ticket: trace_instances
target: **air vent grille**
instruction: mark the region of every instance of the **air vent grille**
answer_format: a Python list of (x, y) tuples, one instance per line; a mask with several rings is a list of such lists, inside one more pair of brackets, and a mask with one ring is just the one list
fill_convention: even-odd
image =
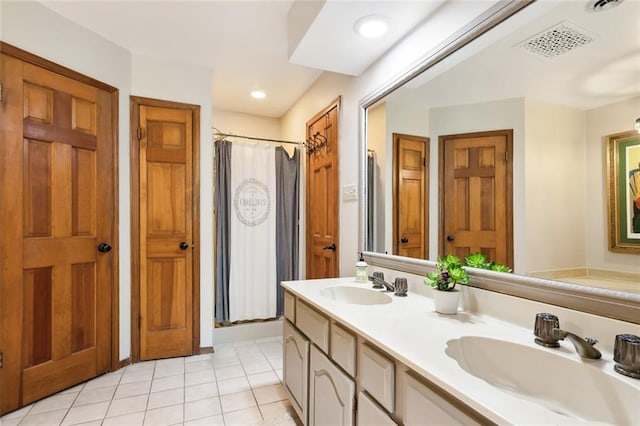
[(519, 44), (518, 46), (530, 53), (549, 59), (559, 56), (596, 40), (596, 36), (581, 28), (569, 22), (563, 22)]

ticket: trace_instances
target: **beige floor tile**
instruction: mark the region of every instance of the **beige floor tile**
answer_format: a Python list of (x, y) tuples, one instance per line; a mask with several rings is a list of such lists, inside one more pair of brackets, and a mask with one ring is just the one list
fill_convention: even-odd
[(37, 402), (34, 405), (29, 413), (29, 415), (52, 411), (55, 411), (63, 409), (67, 409), (71, 407), (78, 394), (79, 393), (66, 393), (64, 394), (57, 394)]
[(222, 381), (234, 378), (246, 376), (244, 370), (241, 365), (232, 366), (217, 368), (215, 368), (215, 375), (217, 381)]
[(203, 383), (214, 382), (216, 381), (216, 378), (213, 369), (194, 373), (189, 373), (185, 374), (185, 386), (190, 386)]
[(258, 424), (262, 422), (262, 417), (258, 408), (256, 407), (252, 407), (245, 409), (231, 412), (223, 414), (225, 426), (245, 426), (249, 425)]
[(68, 409), (60, 409), (62, 410), (51, 411), (40, 413), (35, 414), (31, 414), (31, 413), (24, 417), (20, 423), (20, 425), (31, 426), (37, 426), (35, 425), (45, 426), (54, 425), (58, 426), (60, 424), (67, 413)]
[(147, 393), (142, 395), (135, 396), (114, 400), (112, 401), (108, 409), (106, 416), (107, 418), (121, 416), (139, 412), (144, 412), (146, 409), (149, 396)]
[(260, 388), (253, 389), (253, 393), (258, 404), (258, 405), (262, 405), (270, 403), (287, 399), (287, 396), (284, 388), (282, 384), (278, 384)]
[(219, 396), (185, 403), (185, 416), (184, 418), (185, 422), (214, 416), (222, 413)]
[(148, 410), (157, 408), (175, 405), (184, 403), (184, 393), (185, 393), (183, 388), (178, 388), (157, 392), (150, 393), (147, 408)]
[(123, 374), (120, 383), (122, 384), (145, 381), (150, 380), (153, 378), (154, 369), (146, 368), (148, 369), (141, 369), (131, 370), (127, 369)]
[(244, 371), (249, 375), (270, 371), (273, 369), (270, 363), (266, 361), (250, 361), (243, 364)]
[(96, 420), (100, 420), (104, 418), (109, 405), (109, 401), (102, 402), (75, 407), (73, 407), (69, 410), (62, 423), (62, 426), (90, 422)]
[(218, 388), (216, 382), (210, 382), (187, 387), (185, 389), (185, 402), (189, 402), (212, 397), (218, 396)]
[(29, 405), (4, 415), (4, 416), (0, 417), (1, 420), (4, 421), (8, 419), (15, 418), (21, 418), (27, 415), (33, 406), (35, 404), (29, 404)]
[(114, 417), (105, 418), (102, 424), (104, 426), (139, 426), (143, 425), (145, 415), (145, 411), (133, 413)]
[(215, 358), (215, 356), (212, 362), (215, 368), (228, 367), (228, 366), (239, 365), (241, 364), (240, 359), (235, 354), (232, 356), (227, 356)]
[(252, 375), (247, 376), (248, 381), (253, 389), (267, 386), (274, 385), (280, 383), (280, 380), (273, 370), (268, 372), (260, 373)]
[(223, 413), (226, 413), (256, 406), (257, 404), (255, 399), (251, 391), (246, 391), (242, 392), (232, 394), (224, 395), (220, 396), (220, 401)]
[(209, 358), (204, 360), (185, 363), (184, 368), (185, 373), (191, 373), (210, 370), (213, 369), (213, 363)]
[(93, 379), (87, 382), (82, 390), (86, 390), (118, 385), (123, 375), (123, 371), (116, 371), (118, 372), (108, 373)]
[(298, 418), (291, 404), (287, 401), (279, 401), (258, 406), (264, 419), (264, 423), (270, 425), (294, 426), (301, 423)]
[(77, 385), (66, 389), (59, 392), (58, 391), (58, 395), (68, 393), (78, 393), (84, 389), (86, 385), (86, 383), (82, 383)]
[(184, 375), (184, 363), (179, 364), (168, 364), (163, 366), (157, 365), (154, 371), (154, 378), (158, 378), (179, 375)]
[(151, 379), (146, 381), (130, 383), (120, 384), (117, 388), (113, 399), (117, 399), (144, 394), (148, 394), (150, 392), (151, 384)]
[(236, 378), (218, 382), (218, 387), (220, 395), (224, 395), (234, 393), (245, 391), (250, 389), (250, 384), (246, 377), (239, 377), (241, 378)]
[(78, 406), (96, 403), (106, 401), (111, 401), (115, 391), (116, 387), (114, 384), (113, 386), (103, 387), (92, 389), (83, 389), (77, 397), (72, 406)]
[(128, 371), (134, 371), (141, 370), (154, 369), (156, 365), (156, 360), (151, 360), (153, 361), (146, 361), (140, 362), (133, 364), (128, 365), (125, 370), (125, 372)]
[(189, 421), (185, 421), (184, 426), (198, 426), (202, 425), (211, 426), (225, 426), (223, 415), (219, 413), (219, 415), (212, 416), (198, 419)]
[(268, 358), (268, 361), (274, 370), (282, 369), (283, 367), (283, 362), (282, 353), (281, 351), (280, 356), (281, 357), (276, 357)]
[(18, 417), (10, 418), (0, 417), (0, 425), (5, 426), (16, 426), (21, 422), (22, 418), (23, 417)]
[(209, 353), (205, 354), (201, 354), (188, 357), (184, 358), (185, 366), (189, 363), (202, 361), (207, 360), (212, 360), (212, 359), (214, 355), (213, 353)]
[(173, 376), (161, 377), (153, 379), (151, 387), (151, 392), (155, 392), (184, 387), (184, 375), (177, 375)]
[(183, 416), (184, 408), (183, 404), (149, 410), (147, 410), (144, 420), (144, 425), (157, 426), (165, 426), (177, 424), (183, 422)]

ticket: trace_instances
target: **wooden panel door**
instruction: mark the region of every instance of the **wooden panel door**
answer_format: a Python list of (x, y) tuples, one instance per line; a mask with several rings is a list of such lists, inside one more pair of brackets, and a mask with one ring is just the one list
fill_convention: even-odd
[(440, 254), (450, 253), (463, 258), (474, 252), (483, 252), (493, 261), (513, 267), (512, 206), (512, 162), (508, 160), (512, 149), (512, 130), (444, 136), (440, 137), (441, 167), (441, 203), (442, 213)]
[(193, 111), (189, 109), (141, 105), (139, 109), (140, 146), (139, 161), (139, 180), (140, 320), (140, 359), (144, 360), (189, 355), (193, 353), (193, 234), (192, 165)]
[(338, 224), (339, 219), (338, 198), (338, 124), (339, 100), (336, 100), (333, 104), (307, 122), (307, 140), (315, 141), (318, 145), (314, 148), (307, 146), (307, 188), (306, 217), (307, 236), (306, 279), (337, 277), (339, 273), (338, 268), (339, 257)]
[(3, 364), (1, 371), (2, 412), (6, 412), (91, 378), (110, 369), (112, 352), (112, 292), (117, 280), (113, 250), (116, 207), (114, 195), (115, 179), (113, 163), (115, 145), (112, 118), (112, 93), (3, 54), (2, 65), (3, 100), (0, 104), (1, 143), (0, 186), (1, 211), (0, 260), (2, 339)]
[(393, 254), (422, 259), (426, 259), (428, 255), (428, 169), (429, 138), (398, 134), (393, 134), (394, 152), (393, 176), (394, 184), (393, 218), (394, 228), (394, 249)]

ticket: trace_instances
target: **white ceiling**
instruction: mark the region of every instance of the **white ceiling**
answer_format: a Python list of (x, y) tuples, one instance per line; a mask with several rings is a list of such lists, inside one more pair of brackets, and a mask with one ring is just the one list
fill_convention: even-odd
[[(316, 5), (317, 12), (302, 29), (298, 28), (299, 36), (289, 47), (288, 20), (289, 11), (295, 1), (310, 3), (309, 0), (254, 1), (236, 0), (172, 1), (160, 0), (109, 1), (105, 0), (72, 1), (42, 0), (45, 6), (136, 54), (145, 55), (213, 68), (212, 98), (214, 108), (272, 117), (280, 117), (299, 99), (324, 70), (354, 75), (361, 73), (390, 47), (445, 0), (394, 1), (366, 0), (312, 0)], [(387, 15), (392, 28), (382, 39), (364, 40), (353, 32), (355, 19), (375, 13)], [(267, 99), (255, 100), (248, 96), (252, 89), (263, 89), (267, 94)]]
[[(395, 101), (433, 107), (468, 104), (508, 98), (526, 97), (556, 103), (586, 110), (636, 96), (640, 96), (640, 0), (626, 0), (615, 8), (599, 12), (587, 11), (584, 1), (542, 1), (532, 5), (416, 79), (389, 97)], [(518, 47), (521, 43), (562, 22), (568, 22), (595, 36), (595, 41), (551, 59), (535, 56)]]

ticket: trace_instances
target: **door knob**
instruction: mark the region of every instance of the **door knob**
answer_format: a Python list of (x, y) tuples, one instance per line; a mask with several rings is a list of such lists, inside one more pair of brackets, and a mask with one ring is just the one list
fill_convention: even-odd
[(184, 251), (185, 250), (187, 250), (189, 246), (189, 244), (183, 241), (179, 244), (179, 248)]
[(325, 250), (330, 250), (334, 251), (336, 250), (336, 246), (335, 243), (331, 243), (333, 244), (325, 246), (322, 248)]
[(99, 252), (106, 253), (110, 252), (112, 249), (112, 248), (108, 243), (102, 242), (104, 243), (100, 243), (97, 248)]
[(447, 241), (452, 241), (454, 240), (454, 236), (453, 235), (449, 235), (446, 237)]
[(406, 236), (403, 236), (401, 239), (401, 243), (408, 243), (409, 240), (408, 239)]

